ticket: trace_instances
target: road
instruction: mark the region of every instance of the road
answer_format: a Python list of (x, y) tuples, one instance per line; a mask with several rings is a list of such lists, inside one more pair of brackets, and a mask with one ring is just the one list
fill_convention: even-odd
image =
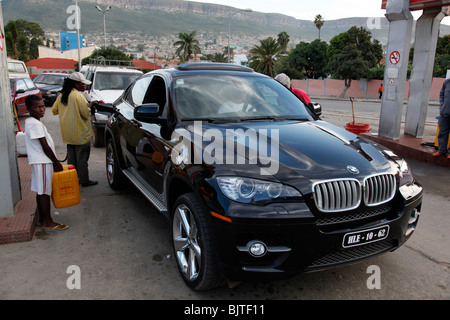
[[(344, 100), (332, 98), (312, 97), (313, 101), (321, 104), (323, 111), (322, 116), (323, 120), (328, 121), (336, 125), (343, 127), (348, 123), (353, 121), (352, 108), (352, 104), (350, 100)], [(378, 132), (379, 122), (379, 117), (381, 109), (381, 101), (373, 99), (371, 100), (355, 99), (353, 106), (355, 117), (355, 122), (369, 124), (371, 128), (371, 132)], [(436, 118), (439, 114), (439, 107), (435, 101), (428, 106), (427, 115), (425, 126), (424, 136), (435, 136), (438, 122)], [(401, 126), (401, 132), (403, 132), (405, 116), (407, 107), (404, 103), (402, 111), (403, 116)]]
[[(69, 299), (80, 300), (89, 299), (188, 300), (185, 305), (191, 305), (191, 301), (209, 300), (236, 303), (245, 300), (291, 300), (316, 299), (339, 300), (344, 299), (357, 300), (450, 299), (450, 262), (449, 237), (450, 223), (448, 205), (450, 197), (450, 172), (447, 168), (418, 162), (409, 161), (413, 171), (425, 189), (424, 201), (418, 228), (407, 243), (396, 251), (353, 265), (315, 273), (301, 274), (287, 280), (244, 282), (232, 288), (226, 286), (205, 292), (194, 292), (187, 288), (178, 273), (171, 247), (169, 223), (132, 187), (120, 192), (110, 190), (105, 177), (105, 148), (93, 148), (89, 164), (92, 179), (100, 181), (97, 186), (81, 189), (81, 204), (73, 207), (52, 210), (55, 221), (68, 224), (70, 228), (64, 232), (45, 233), (38, 227), (32, 242), (0, 245), (0, 300), (19, 299)], [(58, 157), (64, 158), (65, 148), (60, 138), (58, 119), (48, 110), (43, 120), (56, 142)], [(335, 122), (348, 121), (343, 110), (333, 110), (335, 101), (325, 100), (321, 103), (325, 108), (324, 117)], [(357, 108), (367, 113), (375, 114), (373, 103), (358, 102)]]

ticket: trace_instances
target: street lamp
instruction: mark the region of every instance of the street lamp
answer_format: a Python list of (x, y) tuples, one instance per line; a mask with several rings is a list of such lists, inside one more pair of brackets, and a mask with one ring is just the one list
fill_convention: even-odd
[(231, 18), (236, 14), (240, 12), (252, 12), (252, 9), (241, 9), (237, 11), (230, 15), (229, 20), (229, 24), (228, 41), (228, 63), (230, 63), (230, 37), (231, 31), (230, 33), (231, 28), (230, 23), (231, 25)]
[(104, 33), (104, 47), (106, 48), (107, 37), (106, 36), (106, 12), (107, 12), (112, 8), (111, 5), (107, 5), (109, 6), (104, 10), (103, 10), (97, 5), (95, 8), (103, 14)]

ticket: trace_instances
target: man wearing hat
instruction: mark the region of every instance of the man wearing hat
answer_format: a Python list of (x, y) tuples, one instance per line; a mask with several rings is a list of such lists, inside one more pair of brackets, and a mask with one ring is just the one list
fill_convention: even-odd
[(91, 81), (87, 80), (83, 74), (79, 72), (74, 72), (65, 80), (60, 94), (53, 105), (52, 109), (52, 113), (59, 116), (61, 130), (63, 142), (67, 145), (67, 163), (74, 165), (77, 171), (80, 184), (84, 187), (96, 185), (98, 182), (89, 179), (88, 162), (90, 154), (90, 145), (93, 132), (90, 119), (90, 111), (91, 105), (97, 101), (88, 103), (83, 93), (86, 89), (86, 85), (91, 84)]

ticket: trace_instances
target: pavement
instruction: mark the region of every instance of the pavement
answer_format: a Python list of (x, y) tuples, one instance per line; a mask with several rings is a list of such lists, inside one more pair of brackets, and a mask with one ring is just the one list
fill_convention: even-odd
[[(35, 193), (30, 191), (31, 179), (31, 167), (28, 163), (28, 157), (21, 156), (17, 158), (21, 189), (21, 199), (15, 207), (14, 216), (0, 218), (0, 244), (4, 244), (28, 241), (32, 240), (35, 232), (35, 214), (36, 206)], [(435, 142), (435, 137), (416, 138), (411, 136), (404, 135), (400, 136), (399, 140), (392, 140), (380, 137), (376, 134), (366, 133), (361, 133), (363, 137), (385, 146), (390, 149), (398, 155), (405, 158), (442, 166), (450, 167), (450, 160), (445, 157), (441, 157), (435, 158), (430, 155), (435, 152), (434, 144)], [(42, 120), (46, 125), (55, 142), (58, 159), (64, 158), (65, 152), (65, 146), (60, 136), (60, 130), (58, 121), (46, 121), (52, 116), (49, 107), (45, 116)], [(90, 198), (88, 194), (81, 192), (81, 198), (85, 197)], [(21, 117), (20, 122), (24, 122), (25, 118)]]

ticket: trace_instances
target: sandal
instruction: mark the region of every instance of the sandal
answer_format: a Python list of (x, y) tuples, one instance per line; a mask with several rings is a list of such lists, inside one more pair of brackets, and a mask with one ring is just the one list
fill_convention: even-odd
[(46, 232), (56, 231), (65, 230), (69, 228), (69, 226), (65, 224), (59, 224), (53, 227), (54, 228), (46, 229), (44, 228), (43, 230)]

